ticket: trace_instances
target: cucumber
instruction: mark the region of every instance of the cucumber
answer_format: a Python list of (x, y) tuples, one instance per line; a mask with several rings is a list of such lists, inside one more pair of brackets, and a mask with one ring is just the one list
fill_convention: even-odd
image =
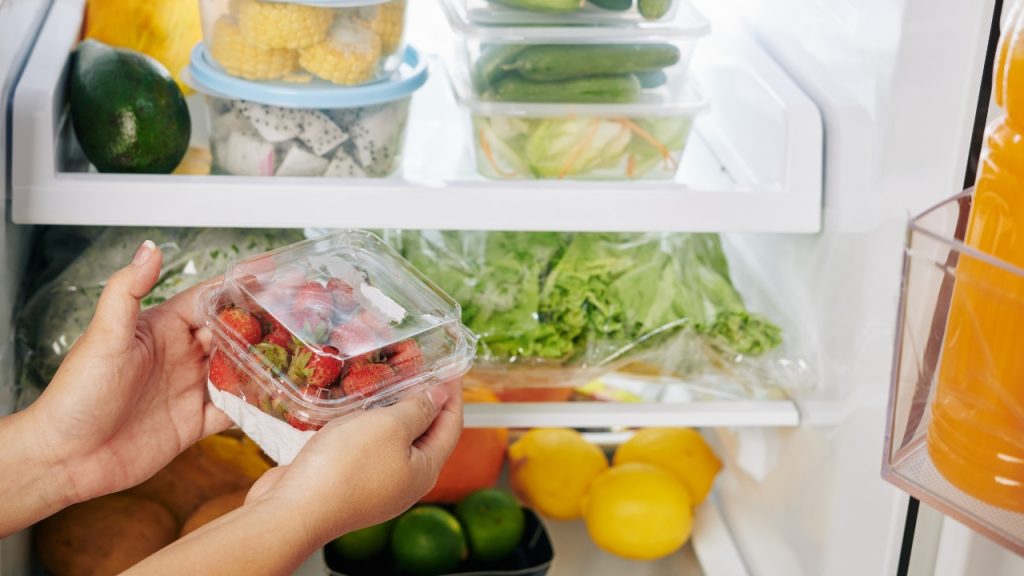
[(577, 10), (581, 7), (581, 0), (489, 0), (493, 3), (508, 6), (514, 8), (538, 12), (561, 13), (573, 12)]
[(517, 55), (527, 49), (528, 45), (511, 44), (507, 45), (484, 45), (473, 69), (473, 82), (478, 92), (484, 92), (490, 89), (494, 84), (508, 73), (507, 67), (509, 62), (514, 62)]
[(655, 71), (676, 64), (681, 57), (678, 48), (671, 44), (605, 44), (601, 45), (547, 45), (533, 46), (517, 54), (513, 61), (500, 66), (507, 71), (516, 71), (526, 79), (541, 81), (551, 81), (594, 76), (628, 74)]
[(639, 13), (647, 20), (656, 20), (662, 18), (669, 10), (673, 0), (637, 0)]
[(658, 70), (650, 72), (643, 72), (635, 74), (640, 82), (642, 88), (647, 89), (657, 88), (667, 82), (667, 75), (661, 70)]
[(499, 81), (487, 95), (491, 100), (523, 102), (572, 103), (620, 103), (634, 101), (640, 94), (642, 89), (636, 77), (630, 74), (569, 79), (557, 82), (541, 82), (531, 81), (518, 76), (509, 76)]
[(595, 6), (606, 10), (617, 11), (622, 11), (629, 10), (632, 6), (632, 0), (588, 0), (589, 3)]

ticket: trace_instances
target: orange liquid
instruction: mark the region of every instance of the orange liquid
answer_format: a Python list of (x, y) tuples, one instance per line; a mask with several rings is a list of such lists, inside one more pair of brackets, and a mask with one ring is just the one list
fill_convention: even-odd
[[(932, 460), (944, 477), (963, 491), (983, 501), (1005, 509), (1024, 512), (1024, 276), (962, 253), (958, 262), (928, 434), (928, 448)], [(965, 242), (974, 249), (1019, 267), (1024, 267), (1024, 138), (1013, 124), (1024, 119), (1024, 109), (1014, 109), (1015, 113), (990, 126), (986, 138), (986, 149), (978, 175)], [(1024, 104), (1024, 93), (1016, 94), (1017, 100), (1007, 99), (1005, 92), (1002, 101)], [(1014, 71), (1024, 76), (1024, 53)], [(1014, 67), (1014, 59), (1009, 59), (1003, 70)], [(1011, 86), (1005, 77), (997, 86)]]

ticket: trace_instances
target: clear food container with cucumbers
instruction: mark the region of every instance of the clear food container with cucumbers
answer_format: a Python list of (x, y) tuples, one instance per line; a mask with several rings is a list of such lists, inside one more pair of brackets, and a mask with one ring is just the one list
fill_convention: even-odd
[(526, 35), (512, 27), (470, 36), (453, 51), (450, 73), (457, 99), (470, 116), (477, 169), (483, 176), (500, 179), (670, 179), (676, 174), (695, 117), (709, 105), (687, 70), (695, 38), (667, 28), (656, 34), (636, 29), (537, 29)]
[(356, 85), (378, 80), (400, 67), (404, 45), (406, 0), (199, 0), (204, 40), (214, 61), (227, 73), (240, 78), (258, 81), (281, 81), (299, 83), (321, 82), (342, 85)]
[(677, 25), (686, 27), (694, 32), (707, 31), (709, 27), (708, 20), (684, 0), (442, 0), (446, 11), (456, 18), (478, 25), (543, 25), (618, 25), (635, 23), (672, 21)]
[(213, 174), (240, 176), (317, 176), (347, 178), (387, 177), (400, 168), (410, 103), (413, 93), (425, 83), (428, 73), (427, 64), (412, 46), (405, 47), (402, 65), (388, 80), (356, 87), (290, 85), (283, 83), (270, 84), (243, 80), (226, 74), (215, 65), (205, 45), (200, 43), (193, 51), (186, 79), (197, 91), (206, 95)]

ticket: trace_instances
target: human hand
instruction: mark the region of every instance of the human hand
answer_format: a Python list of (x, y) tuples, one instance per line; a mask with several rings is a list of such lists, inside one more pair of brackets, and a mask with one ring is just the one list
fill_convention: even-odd
[(249, 492), (245, 504), (272, 504), (288, 517), (303, 519), (308, 546), (313, 549), (344, 533), (386, 521), (408, 509), (432, 488), (444, 463), (454, 449), (462, 430), (462, 397), (460, 379), (432, 387), (422, 393), (408, 397), (391, 406), (369, 410), (351, 418), (329, 423), (309, 440), (291, 464), (274, 468), (262, 476)]
[(149, 240), (140, 247), (131, 264), (110, 276), (89, 326), (72, 348), (42, 396), (25, 411), (24, 417), (32, 422), (26, 429), (37, 430), (34, 441), (41, 457), (48, 459), (66, 490), (64, 506), (131, 487), (149, 478), (190, 445), (204, 437), (227, 428), (231, 421), (207, 401), (206, 390), (207, 355), (210, 347), (210, 332), (195, 320), (196, 300), (201, 287), (190, 289), (140, 314), (140, 301), (157, 282), (162, 262), (162, 252)]

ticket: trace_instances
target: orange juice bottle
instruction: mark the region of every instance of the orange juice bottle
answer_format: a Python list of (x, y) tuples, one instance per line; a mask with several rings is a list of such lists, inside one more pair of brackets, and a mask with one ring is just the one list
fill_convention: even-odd
[(982, 159), (975, 188), (965, 241), (969, 247), (992, 258), (980, 258), (965, 251), (959, 255), (927, 440), (930, 457), (943, 477), (967, 494), (1000, 508), (1024, 513), (1024, 275), (1012, 267), (1024, 268), (1024, 17), (1019, 5), (1015, 5), (999, 43), (994, 73), (995, 100), (1005, 115), (988, 127)]

